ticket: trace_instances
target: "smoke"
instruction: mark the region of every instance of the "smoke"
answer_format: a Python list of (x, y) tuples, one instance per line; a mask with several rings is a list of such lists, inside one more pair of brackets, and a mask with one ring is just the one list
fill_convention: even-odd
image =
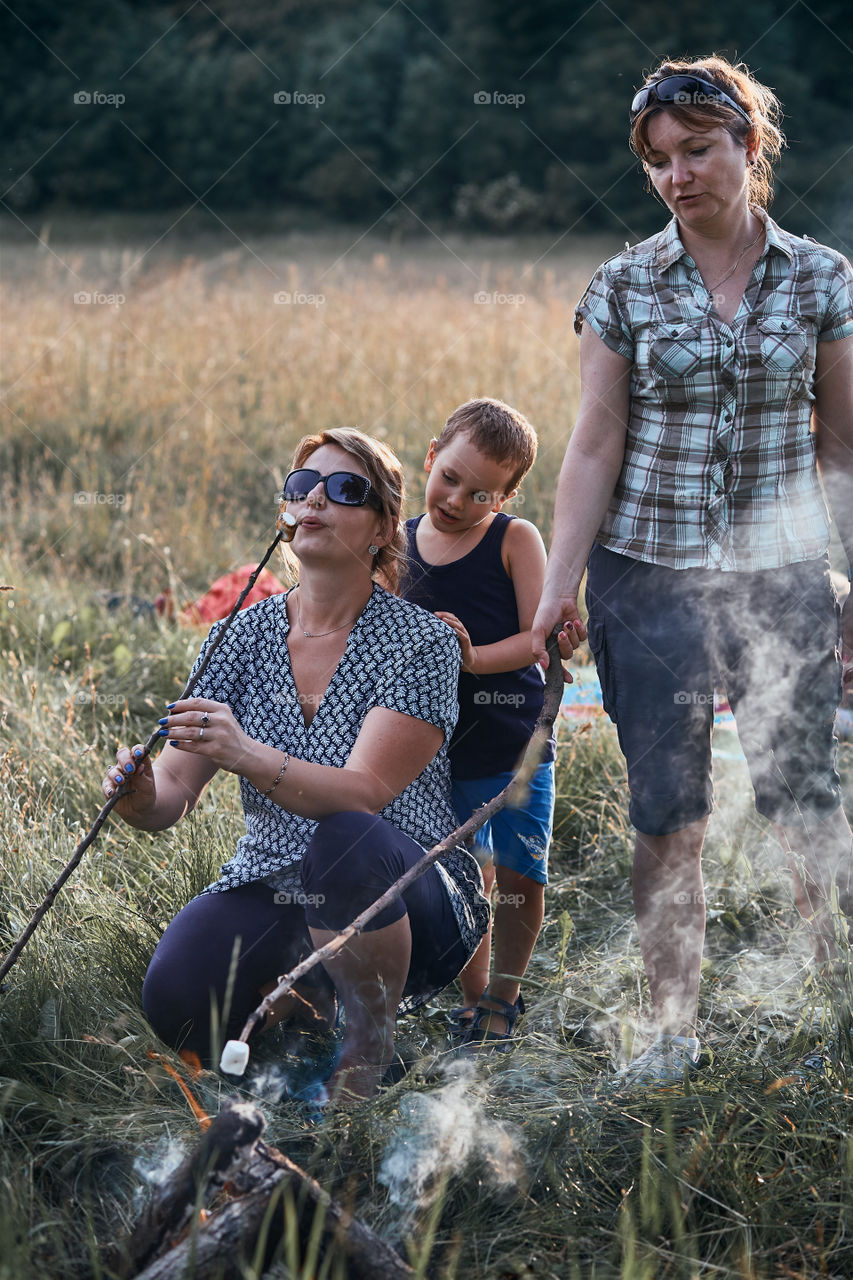
[(524, 1165), (518, 1141), (509, 1126), (484, 1112), (483, 1100), (487, 1084), (477, 1081), (474, 1063), (456, 1060), (446, 1068), (448, 1082), (431, 1093), (408, 1093), (400, 1103), (401, 1121), (388, 1146), (377, 1179), (388, 1188), (391, 1204), (407, 1214), (426, 1207), (435, 1201), (447, 1176), (460, 1173), (470, 1164), (476, 1162), (479, 1172), (497, 1189), (515, 1187), (524, 1176)]

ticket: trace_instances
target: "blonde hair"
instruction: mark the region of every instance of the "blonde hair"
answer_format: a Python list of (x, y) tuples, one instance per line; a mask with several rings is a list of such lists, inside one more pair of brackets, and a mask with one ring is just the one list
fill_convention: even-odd
[[(397, 595), (402, 570), (406, 562), (406, 539), (401, 517), (404, 491), (404, 477), (401, 463), (391, 449), (383, 443), (354, 428), (340, 427), (326, 430), (303, 437), (296, 446), (291, 469), (303, 467), (317, 449), (326, 444), (335, 445), (357, 459), (366, 473), (378, 503), (380, 515), (390, 522), (393, 529), (392, 538), (373, 556), (372, 577), (391, 592)], [(282, 553), (291, 577), (293, 577), (293, 553), (283, 547)], [(287, 507), (281, 502), (281, 511)]]
[(751, 143), (757, 147), (757, 159), (749, 168), (749, 202), (767, 209), (773, 200), (773, 166), (779, 159), (785, 139), (780, 127), (782, 116), (781, 104), (771, 89), (757, 80), (743, 63), (733, 64), (723, 57), (715, 54), (699, 59), (666, 59), (646, 78), (642, 87), (648, 87), (669, 76), (692, 75), (707, 81), (726, 93), (749, 117), (752, 127), (735, 111), (724, 103), (711, 101), (702, 104), (660, 103), (652, 97), (631, 125), (630, 146), (644, 163), (649, 150), (648, 128), (651, 117), (656, 111), (664, 110), (672, 114), (678, 122), (700, 131), (720, 124), (746, 149)]

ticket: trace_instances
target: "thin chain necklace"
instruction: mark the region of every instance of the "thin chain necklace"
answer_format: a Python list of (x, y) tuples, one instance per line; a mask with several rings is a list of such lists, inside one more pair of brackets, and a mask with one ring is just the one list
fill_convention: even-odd
[(301, 620), (301, 608), (298, 593), (297, 594), (296, 602), (297, 620), (300, 628), (306, 638), (322, 638), (332, 634), (352, 625), (357, 621), (360, 614), (353, 619), (345, 622), (336, 627), (321, 633), (312, 633), (305, 629)]
[(712, 295), (716, 293), (720, 286), (733, 276), (745, 254), (756, 244), (766, 228), (761, 223), (758, 233), (741, 251), (730, 270), (719, 280), (712, 286), (708, 286), (708, 292)]

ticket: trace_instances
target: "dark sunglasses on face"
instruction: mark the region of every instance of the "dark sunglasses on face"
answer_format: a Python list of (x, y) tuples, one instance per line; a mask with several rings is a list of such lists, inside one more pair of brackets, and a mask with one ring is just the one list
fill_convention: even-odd
[(291, 472), (285, 479), (282, 495), (283, 500), (289, 502), (302, 501), (322, 482), (326, 496), (331, 502), (342, 505), (359, 506), (367, 504), (379, 509), (380, 501), (368, 478), (346, 471), (339, 471), (323, 476), (315, 469), (300, 468)]
[(661, 103), (669, 103), (686, 106), (701, 105), (711, 102), (721, 103), (733, 109), (752, 127), (752, 122), (747, 112), (732, 99), (729, 95), (712, 83), (692, 75), (673, 75), (662, 79), (639, 90), (632, 101), (629, 113), (631, 124), (647, 106), (651, 100)]

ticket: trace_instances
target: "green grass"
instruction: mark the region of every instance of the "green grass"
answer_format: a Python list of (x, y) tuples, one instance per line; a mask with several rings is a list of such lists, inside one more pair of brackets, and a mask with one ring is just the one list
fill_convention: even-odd
[[(274, 485), (299, 434), (341, 420), (379, 431), (403, 454), (416, 494), (425, 442), (454, 405), (476, 393), (502, 394), (540, 427), (542, 456), (525, 489), (525, 511), (547, 531), (553, 481), (577, 398), (570, 308), (602, 246), (570, 250), (557, 271), (536, 262), (542, 247), (463, 246), (477, 278), (427, 252), (364, 248), (332, 271), (324, 315), (273, 315), (258, 264), (221, 252), (184, 264), (153, 255), (130, 274), (122, 316), (74, 313), (69, 278), (53, 259), (20, 251), (15, 265), (28, 290), (11, 288), (8, 429), (2, 437), (2, 581), (17, 589), (0, 595), (0, 951), (10, 945), (99, 808), (98, 782), (118, 742), (145, 740), (166, 700), (182, 687), (199, 635), (106, 603), (103, 592), (150, 598), (171, 581), (183, 603), (220, 572), (253, 558), (269, 540)], [(524, 988), (529, 1010), (515, 1048), (462, 1074), (444, 1057), (444, 1009), (457, 1001), (453, 991), (400, 1027), (399, 1046), (413, 1068), (368, 1108), (309, 1127), (302, 1112), (254, 1080), (271, 1139), (409, 1257), (419, 1275), (448, 1280), (560, 1277), (671, 1280), (698, 1277), (845, 1277), (853, 1273), (851, 1044), (827, 1078), (806, 1085), (789, 1076), (798, 1054), (843, 1017), (813, 977), (781, 857), (753, 808), (744, 767), (725, 760), (705, 864), (709, 922), (699, 1005), (706, 1067), (689, 1088), (656, 1097), (617, 1095), (609, 1085), (615, 1065), (651, 1032), (649, 1007), (633, 922), (624, 769), (611, 725), (601, 718), (560, 738), (556, 835), (546, 921)], [(0, 997), (0, 1278), (103, 1276), (97, 1250), (135, 1220), (149, 1179), (198, 1135), (187, 1102), (154, 1053), (176, 1061), (148, 1030), (139, 1005), (143, 972), (164, 926), (229, 857), (241, 825), (235, 784), (217, 779), (192, 819), (155, 838), (111, 822), (34, 936)], [(311, 288), (340, 245), (304, 239), (261, 246), (293, 288)], [(59, 248), (90, 287), (109, 284), (122, 265), (120, 249)], [(471, 305), (475, 287), (528, 294), (522, 314)], [(231, 1089), (210, 1073), (195, 1086), (203, 1105), (215, 1112)], [(276, 1277), (311, 1275), (289, 1238)], [(123, 506), (73, 504), (76, 491), (129, 494)], [(275, 1079), (276, 1041), (253, 1057)], [(846, 799), (853, 796), (853, 751), (842, 749)], [(338, 1256), (328, 1256), (325, 1275), (343, 1275)], [(214, 385), (200, 406), (187, 391)]]

